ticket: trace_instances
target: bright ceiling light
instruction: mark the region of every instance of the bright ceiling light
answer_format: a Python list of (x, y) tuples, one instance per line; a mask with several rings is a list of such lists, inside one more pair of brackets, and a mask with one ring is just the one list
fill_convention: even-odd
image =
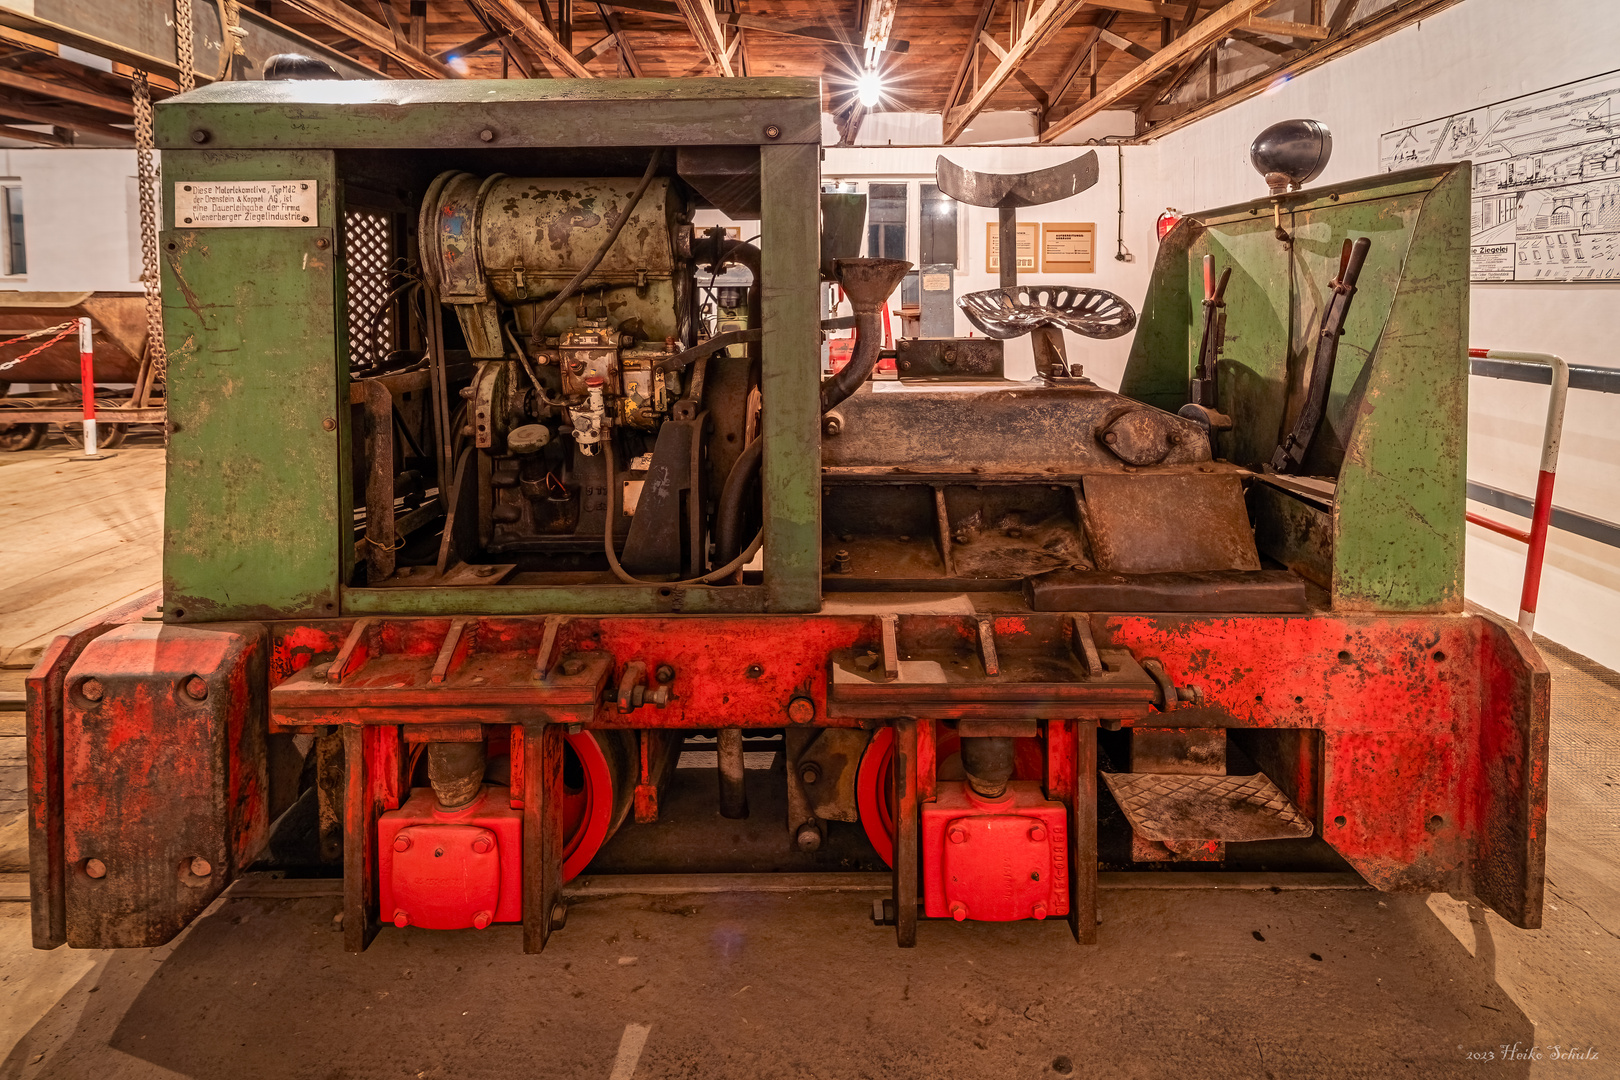
[(878, 104), (881, 99), (883, 91), (883, 84), (881, 75), (876, 70), (866, 70), (861, 73), (857, 79), (856, 84), (857, 93), (861, 105), (870, 108)]

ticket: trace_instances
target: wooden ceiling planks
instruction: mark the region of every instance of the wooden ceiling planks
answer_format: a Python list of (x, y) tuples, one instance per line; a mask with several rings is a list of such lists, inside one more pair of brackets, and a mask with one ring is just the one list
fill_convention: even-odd
[[(881, 110), (938, 113), (958, 107), (946, 120), (947, 133), (959, 132), (979, 112), (1019, 110), (1034, 112), (1049, 139), (1103, 106), (1136, 112), (1138, 136), (1166, 130), (1255, 92), (1280, 73), (1295, 73), (1459, 0), (1266, 0), (779, 0), (633, 0), (571, 3), (572, 26), (558, 25), (557, 0), (242, 0), (258, 12), (394, 77), (580, 77), (678, 78), (724, 74), (821, 77), (828, 109), (854, 132), (854, 80), (866, 63), (864, 36), (887, 31), (887, 51), (872, 53), (886, 85)], [(31, 48), (0, 33), (0, 122), (40, 123), (21, 112), (4, 112), (8, 99), (36, 116), (60, 113), (86, 130), (129, 123), (127, 69), (106, 76)], [(1231, 48), (1232, 33), (1271, 58), (1256, 69), (1250, 47), (1248, 67), (1222, 81), (1207, 78), (1208, 58)], [(1032, 15), (1038, 25), (1055, 11), (1059, 17), (1012, 70), (1001, 62)]]

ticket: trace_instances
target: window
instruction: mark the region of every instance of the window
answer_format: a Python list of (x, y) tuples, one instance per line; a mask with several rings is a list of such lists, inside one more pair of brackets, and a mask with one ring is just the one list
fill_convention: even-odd
[(3, 231), (4, 275), (19, 276), (27, 273), (27, 265), (23, 210), (23, 194), (20, 184), (13, 182), (0, 183), (0, 231)]
[(873, 183), (868, 188), (869, 203), (868, 212), (869, 233), (867, 255), (874, 258), (907, 259), (906, 229), (907, 184)]
[(941, 192), (937, 184), (923, 183), (920, 189), (921, 216), (920, 221), (920, 264), (925, 266), (943, 264), (958, 265), (958, 237), (957, 202)]

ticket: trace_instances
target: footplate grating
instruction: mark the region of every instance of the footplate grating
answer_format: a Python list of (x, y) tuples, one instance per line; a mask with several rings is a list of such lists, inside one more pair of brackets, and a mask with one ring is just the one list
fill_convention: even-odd
[(1264, 773), (1246, 776), (1133, 773), (1101, 773), (1103, 779), (1133, 827), (1143, 837), (1162, 842), (1217, 840), (1237, 842), (1310, 837), (1314, 826)]

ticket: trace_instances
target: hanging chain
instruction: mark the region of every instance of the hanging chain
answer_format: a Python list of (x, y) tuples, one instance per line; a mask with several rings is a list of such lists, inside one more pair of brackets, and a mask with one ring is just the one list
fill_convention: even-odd
[(177, 83), (181, 93), (189, 92), (195, 88), (194, 44), (193, 16), (191, 0), (175, 0), (176, 56), (178, 75)]
[(147, 74), (137, 70), (132, 81), (136, 143), (142, 259), (142, 281), (145, 289), (148, 338), (151, 373), (148, 385), (154, 385), (164, 376), (167, 360), (164, 342), (158, 257), (158, 224), (155, 198), (159, 179), (154, 157), (153, 113)]
[(0, 343), (0, 348), (48, 334), (55, 334), (50, 340), (10, 361), (0, 363), (0, 373), (8, 370), (37, 355), (79, 329), (78, 319), (67, 322), (39, 329), (19, 336)]

